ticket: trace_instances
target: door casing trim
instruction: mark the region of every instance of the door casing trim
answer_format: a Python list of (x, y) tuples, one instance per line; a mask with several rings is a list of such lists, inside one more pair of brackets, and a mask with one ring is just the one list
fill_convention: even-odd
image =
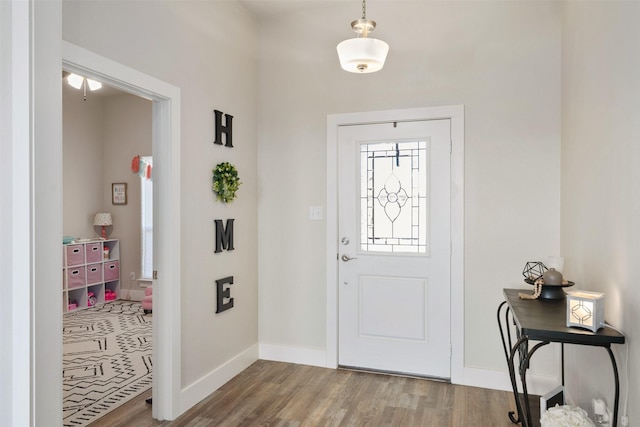
[[(86, 77), (93, 78), (121, 90), (152, 101), (152, 153), (154, 160), (154, 213), (154, 265), (154, 269), (160, 271), (154, 295), (153, 357), (154, 367), (152, 389), (154, 404), (152, 408), (152, 417), (159, 420), (173, 420), (182, 413), (181, 402), (181, 359), (180, 346), (174, 343), (181, 343), (180, 288), (181, 278), (180, 255), (181, 230), (180, 207), (180, 120), (181, 96), (179, 88), (104, 57), (69, 42), (63, 41), (62, 64), (64, 70), (80, 73)], [(60, 330), (60, 343), (63, 336)]]
[(451, 119), (451, 282), (451, 383), (462, 384), (464, 379), (464, 105), (416, 108), (327, 115), (327, 149), (326, 240), (326, 359), (326, 366), (334, 369), (338, 367), (338, 217), (338, 130), (340, 126), (382, 123), (386, 122), (445, 119)]

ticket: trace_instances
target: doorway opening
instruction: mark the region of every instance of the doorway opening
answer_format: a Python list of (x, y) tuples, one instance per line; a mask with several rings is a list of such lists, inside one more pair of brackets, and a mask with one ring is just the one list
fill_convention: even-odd
[(75, 74), (63, 72), (63, 233), (65, 241), (63, 272), (63, 425), (85, 425), (101, 417), (140, 394), (150, 392), (153, 372), (152, 341), (153, 310), (147, 310), (145, 294), (151, 291), (151, 274), (145, 275), (145, 265), (152, 270), (151, 232), (152, 212), (151, 197), (144, 189), (151, 186), (151, 169), (145, 166), (140, 177), (132, 171), (132, 158), (137, 159), (140, 153), (150, 158), (152, 150), (152, 102)]
[[(67, 42), (63, 42), (63, 69), (104, 83), (119, 90), (152, 101), (152, 154), (154, 163), (153, 210), (155, 222), (153, 232), (153, 264), (154, 268), (153, 289), (153, 356), (154, 371), (152, 385), (153, 404), (152, 417), (159, 420), (175, 419), (183, 411), (180, 405), (181, 389), (181, 375), (180, 342), (180, 244), (181, 240), (180, 221), (180, 90), (174, 86)], [(62, 387), (61, 383), (53, 386)]]

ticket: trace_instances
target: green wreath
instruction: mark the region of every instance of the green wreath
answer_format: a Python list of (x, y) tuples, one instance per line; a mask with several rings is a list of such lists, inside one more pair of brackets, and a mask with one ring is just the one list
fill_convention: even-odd
[(224, 203), (228, 203), (232, 201), (236, 198), (236, 192), (242, 183), (239, 178), (237, 170), (234, 165), (227, 162), (224, 162), (217, 165), (215, 169), (213, 170), (212, 189), (216, 194), (216, 198)]

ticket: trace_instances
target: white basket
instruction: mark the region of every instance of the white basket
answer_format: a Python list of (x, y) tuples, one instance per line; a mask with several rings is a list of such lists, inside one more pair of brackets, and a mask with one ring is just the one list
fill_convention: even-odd
[(567, 405), (563, 406), (556, 405), (555, 407), (549, 409), (542, 414), (540, 422), (541, 422), (541, 427), (595, 427), (595, 424), (589, 418), (586, 411), (581, 408)]

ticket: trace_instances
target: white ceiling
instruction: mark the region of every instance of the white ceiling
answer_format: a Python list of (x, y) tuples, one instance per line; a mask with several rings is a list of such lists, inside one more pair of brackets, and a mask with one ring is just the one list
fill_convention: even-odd
[[(237, 0), (242, 4), (259, 18), (296, 12), (312, 10), (329, 9), (347, 4), (352, 5), (354, 10), (353, 17), (359, 17), (362, 0)], [(103, 88), (94, 92), (87, 92), (99, 97), (118, 95), (124, 92), (103, 83)], [(379, 3), (389, 1), (399, 1), (397, 0), (373, 0), (373, 3)], [(66, 77), (66, 72), (64, 72), (62, 77)], [(419, 0), (423, 2), (429, 0)]]
[(291, 12), (306, 10), (312, 10), (322, 8), (329, 8), (341, 3), (353, 3), (357, 11), (361, 4), (360, 0), (238, 0), (259, 17), (280, 14), (285, 14)]

